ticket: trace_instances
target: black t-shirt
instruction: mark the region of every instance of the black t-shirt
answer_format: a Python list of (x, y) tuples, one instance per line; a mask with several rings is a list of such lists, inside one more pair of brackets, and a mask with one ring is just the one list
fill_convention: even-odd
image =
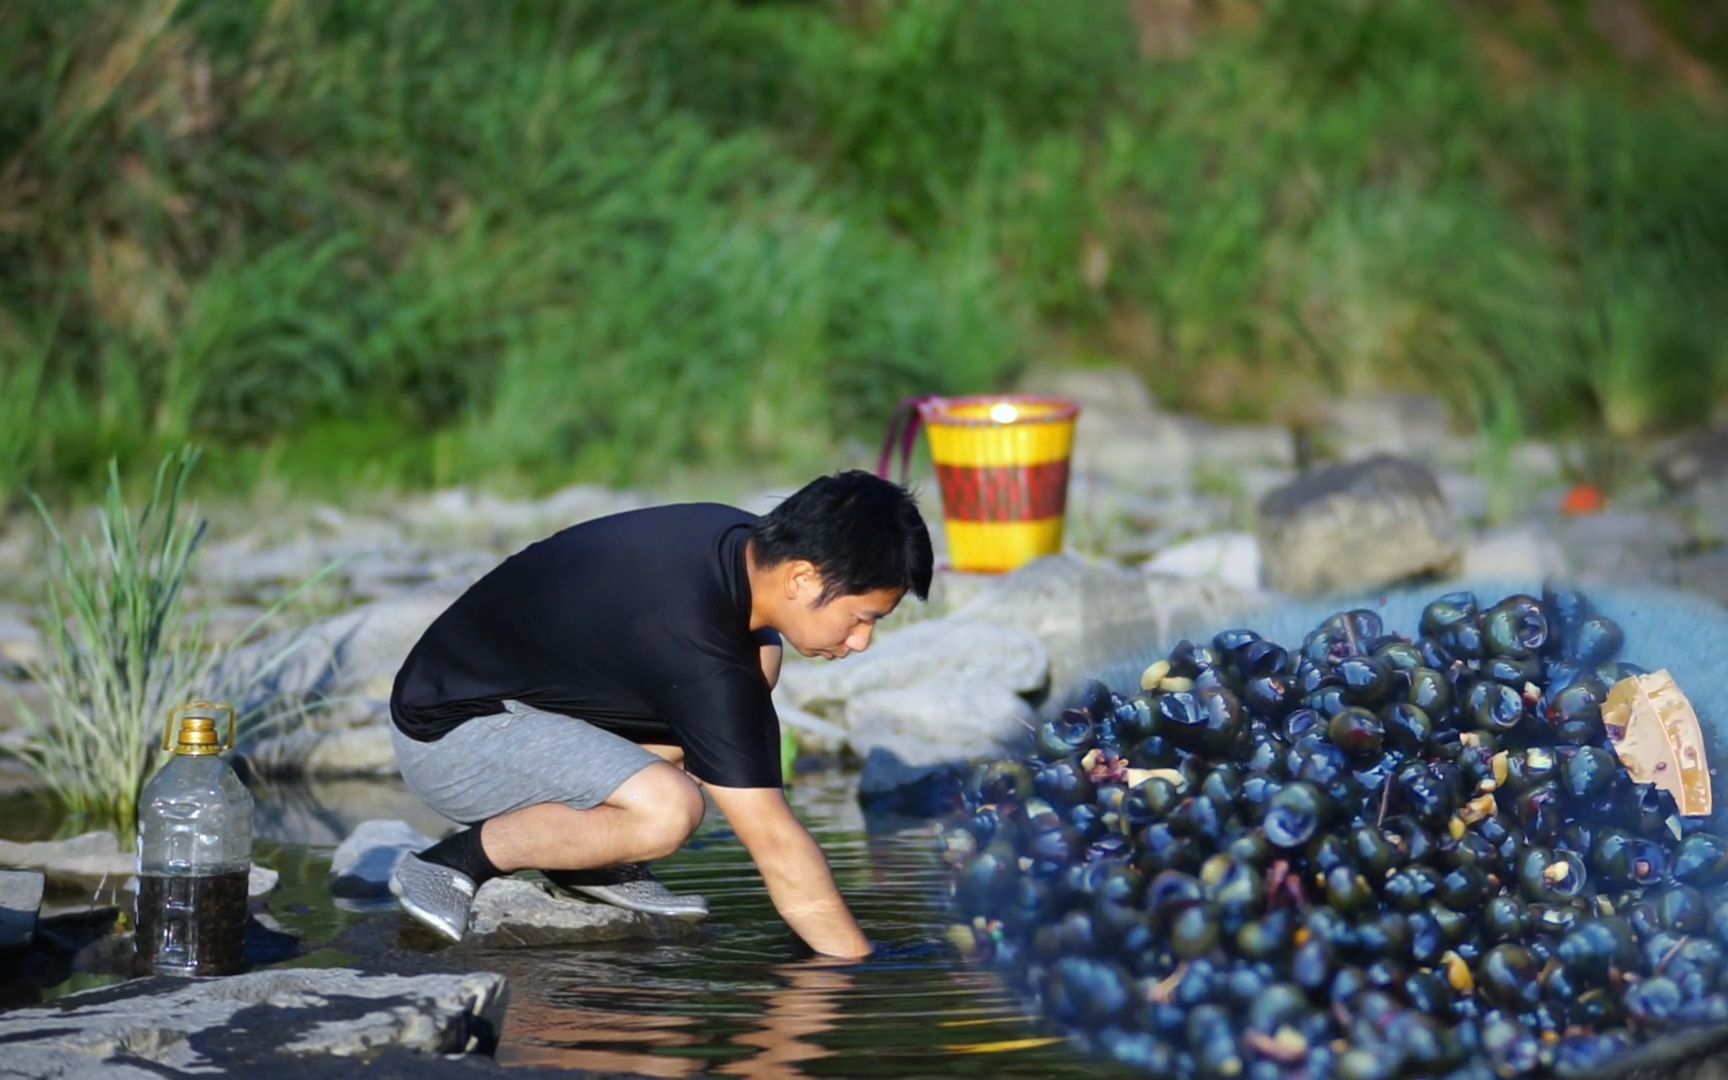
[(684, 747), (688, 772), (703, 781), (726, 787), (780, 787), (781, 779), (779, 724), (759, 659), (760, 639), (749, 630), (751, 596), (744, 550), (755, 515), (717, 504), (686, 504), (631, 511), (576, 525), (526, 548), (486, 575), (435, 620), (409, 654), (394, 683), (392, 718), (405, 735), (433, 742), (468, 719), (501, 712), (503, 699), (582, 719), (637, 742), (672, 743)]

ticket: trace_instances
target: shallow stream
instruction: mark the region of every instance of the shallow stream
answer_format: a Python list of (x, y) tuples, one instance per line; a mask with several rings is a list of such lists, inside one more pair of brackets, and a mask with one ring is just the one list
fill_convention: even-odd
[[(441, 824), (395, 781), (354, 781), (310, 787), (256, 787), (259, 838), (254, 859), (281, 872), (282, 884), (268, 899), (268, 914), (284, 935), (272, 942), (286, 966), (349, 966), (388, 971), (497, 971), (510, 978), (510, 1004), (496, 1059), (505, 1066), (555, 1067), (665, 1077), (705, 1074), (758, 1077), (1135, 1075), (1084, 1054), (1060, 1033), (1034, 1019), (989, 971), (961, 963), (944, 940), (943, 868), (937, 858), (930, 823), (866, 821), (853, 797), (855, 778), (841, 773), (801, 777), (789, 792), (794, 808), (818, 838), (867, 936), (879, 944), (878, 956), (855, 965), (813, 958), (775, 915), (756, 872), (718, 814), (712, 815), (686, 849), (657, 867), (670, 889), (706, 895), (712, 912), (697, 938), (675, 943), (626, 942), (549, 948), (447, 947), (387, 904), (334, 902), (326, 886), (331, 851), (348, 830), (366, 818), (399, 817), (436, 836)], [(85, 973), (58, 988), (59, 993), (116, 980)], [(23, 831), (40, 836), (45, 825), (38, 820)], [(8, 833), (25, 825), (13, 817)]]

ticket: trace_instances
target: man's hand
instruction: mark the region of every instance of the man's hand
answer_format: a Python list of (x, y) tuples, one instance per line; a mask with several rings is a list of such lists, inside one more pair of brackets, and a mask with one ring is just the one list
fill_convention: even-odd
[(760, 870), (772, 901), (786, 923), (816, 952), (835, 957), (858, 958), (868, 955), (872, 948), (840, 895), (827, 862), (819, 846), (794, 815), (779, 788), (728, 788), (709, 785), (707, 790)]

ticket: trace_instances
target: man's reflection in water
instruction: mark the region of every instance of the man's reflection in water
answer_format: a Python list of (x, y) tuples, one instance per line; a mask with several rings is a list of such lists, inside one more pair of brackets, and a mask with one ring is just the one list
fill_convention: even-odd
[[(495, 1056), (500, 1065), (571, 1068), (662, 1077), (682, 1077), (700, 1073), (706, 1064), (698, 1048), (706, 1041), (698, 1032), (690, 1030), (696, 1022), (692, 1017), (640, 1011), (612, 1011), (560, 1005), (543, 998), (514, 997), (507, 1008), (504, 1034)], [(585, 996), (610, 993), (641, 1009), (645, 998), (655, 995), (640, 988), (586, 987)], [(655, 1048), (676, 1049), (678, 1054), (653, 1054)]]
[(853, 990), (852, 964), (821, 957), (776, 966), (773, 975), (786, 981), (784, 988), (767, 994), (767, 1007), (759, 1020), (759, 1029), (738, 1035), (733, 1040), (735, 1044), (758, 1047), (761, 1052), (749, 1058), (728, 1062), (719, 1073), (765, 1080), (806, 1077), (799, 1063), (831, 1056), (834, 1050), (805, 1039), (833, 1030), (840, 1015), (840, 999)]
[[(688, 993), (655, 992), (638, 987), (586, 987), (584, 998), (607, 993), (629, 1002), (631, 1012), (558, 1005), (544, 1000), (513, 1000), (507, 1013), (506, 1032), (496, 1057), (501, 1065), (572, 1068), (663, 1077), (690, 1076), (710, 1069), (725, 1075), (774, 1080), (806, 1077), (799, 1064), (833, 1055), (834, 1050), (809, 1040), (835, 1028), (841, 1014), (840, 999), (853, 990), (852, 963), (817, 957), (780, 964), (769, 970), (772, 978), (783, 985), (759, 995), (765, 1006), (754, 1018), (737, 1017), (753, 1025), (729, 1038), (713, 1029), (716, 1017), (671, 1015), (644, 1009), (645, 999), (659, 996), (669, 999), (659, 1006), (676, 1008), (675, 999)], [(737, 1048), (752, 1047), (758, 1052), (739, 1058)], [(725, 1044), (704, 1051), (715, 1039)], [(745, 1002), (757, 995), (746, 992), (740, 996)]]

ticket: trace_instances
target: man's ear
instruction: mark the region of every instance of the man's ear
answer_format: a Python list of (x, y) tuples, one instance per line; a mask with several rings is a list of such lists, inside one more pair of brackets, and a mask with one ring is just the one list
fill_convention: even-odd
[(786, 599), (795, 600), (820, 594), (822, 586), (820, 574), (814, 564), (807, 560), (791, 560), (787, 565), (783, 579)]

